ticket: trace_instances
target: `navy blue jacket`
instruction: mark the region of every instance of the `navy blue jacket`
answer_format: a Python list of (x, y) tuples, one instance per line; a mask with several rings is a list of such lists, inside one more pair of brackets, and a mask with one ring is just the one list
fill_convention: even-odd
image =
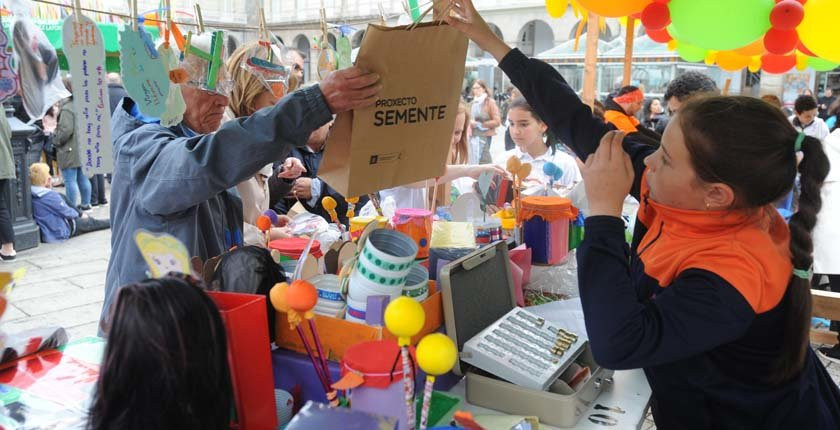
[[(784, 299), (769, 311), (757, 313), (739, 290), (713, 271), (697, 269), (684, 270), (664, 288), (647, 274), (637, 247), (648, 230), (643, 223), (637, 221), (632, 246), (628, 247), (624, 238), (624, 224), (618, 217), (589, 217), (585, 223), (586, 237), (578, 251), (579, 283), (587, 330), (596, 361), (610, 369), (643, 368), (653, 392), (652, 407), (657, 426), (661, 429), (741, 429), (745, 428), (778, 429), (840, 429), (840, 392), (812, 351), (808, 350), (806, 366), (798, 377), (779, 386), (765, 383), (771, 361), (780, 351), (780, 339), (787, 303)], [(583, 159), (596, 150), (601, 138), (611, 127), (596, 119), (554, 68), (540, 61), (526, 58), (519, 50), (513, 50), (500, 62), (501, 67), (555, 134)], [(645, 157), (657, 149), (631, 134), (625, 138), (624, 147), (632, 160), (637, 175), (630, 193), (639, 199)]]

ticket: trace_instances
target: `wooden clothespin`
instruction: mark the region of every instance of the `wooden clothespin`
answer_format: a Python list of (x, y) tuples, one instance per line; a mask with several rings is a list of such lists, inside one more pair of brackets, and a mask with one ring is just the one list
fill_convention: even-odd
[(267, 57), (268, 62), (273, 62), (273, 51), (271, 47), (272, 42), (270, 32), (268, 31), (265, 16), (264, 8), (261, 7), (259, 10), (259, 43), (267, 49)]
[(196, 25), (197, 23), (197, 34), (202, 34), (205, 30), (203, 19), (200, 6), (197, 2), (194, 6)]
[(73, 0), (74, 18), (78, 23), (80, 16), (81, 18), (82, 12), (80, 2), (80, 0)]
[(164, 0), (165, 13), (164, 34), (164, 39), (163, 41), (164, 47), (168, 48), (170, 43), (171, 35), (172, 18), (171, 15), (171, 0)]
[(130, 18), (133, 32), (134, 31), (138, 31), (138, 11), (137, 0), (131, 0), (131, 5)]

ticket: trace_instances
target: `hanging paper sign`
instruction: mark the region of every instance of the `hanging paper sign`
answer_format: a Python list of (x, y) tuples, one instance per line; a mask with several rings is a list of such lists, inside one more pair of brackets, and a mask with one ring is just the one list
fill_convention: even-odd
[(164, 115), (170, 87), (170, 82), (168, 72), (159, 54), (150, 38), (141, 25), (136, 31), (129, 27), (120, 32), (120, 57), (122, 78), (127, 92), (135, 102), (141, 112), (145, 115), (158, 118)]
[[(170, 82), (169, 93), (166, 101), (164, 114), (160, 117), (162, 126), (169, 127), (179, 124), (182, 120), (186, 107), (181, 91), (180, 85)], [(171, 47), (163, 46), (158, 51), (161, 61), (166, 67), (167, 73), (177, 68), (179, 63), (178, 59)]]
[(62, 32), (63, 50), (68, 60), (74, 97), (73, 104), (75, 110), (76, 128), (75, 136), (80, 145), (81, 156), (84, 172), (88, 175), (111, 173), (113, 168), (110, 126), (110, 107), (107, 74), (105, 66), (105, 53), (102, 34), (94, 21), (83, 15), (78, 16), (74, 14), (64, 20)]
[(341, 36), (337, 42), (337, 54), (338, 70), (346, 69), (352, 66), (351, 56), (352, 52), (351, 44), (349, 39), (345, 36)]
[(10, 63), (11, 57), (8, 45), (8, 37), (4, 30), (2, 25), (0, 25), (0, 101), (2, 101), (17, 94), (19, 88), (17, 75), (11, 67)]

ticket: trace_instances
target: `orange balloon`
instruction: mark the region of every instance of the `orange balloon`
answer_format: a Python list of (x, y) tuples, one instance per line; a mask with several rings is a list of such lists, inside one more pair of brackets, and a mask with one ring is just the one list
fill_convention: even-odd
[(311, 283), (305, 281), (300, 280), (292, 282), (286, 292), (286, 301), (291, 309), (300, 313), (305, 313), (314, 308), (317, 302), (317, 291)]
[(763, 37), (759, 39), (752, 43), (743, 47), (731, 51), (744, 56), (752, 57), (750, 56), (763, 55), (766, 51), (764, 45)]
[(289, 286), (286, 282), (276, 284), (271, 290), (270, 289), (269, 298), (275, 310), (279, 312), (288, 313), (290, 309), (287, 300), (287, 291)]
[(578, 0), (578, 3), (584, 8), (600, 16), (616, 18), (640, 13), (647, 5), (651, 3), (651, 0)]
[(271, 220), (268, 216), (262, 215), (260, 216), (259, 216), (256, 222), (256, 225), (259, 230), (263, 232), (269, 231), (272, 225)]
[(722, 51), (717, 54), (716, 62), (720, 68), (726, 71), (737, 71), (749, 66), (752, 58), (749, 56), (742, 55), (732, 51)]

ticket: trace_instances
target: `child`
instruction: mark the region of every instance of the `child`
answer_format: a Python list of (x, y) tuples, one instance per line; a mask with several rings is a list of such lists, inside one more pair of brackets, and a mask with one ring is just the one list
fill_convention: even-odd
[[(582, 171), (590, 206), (585, 241), (578, 250), (579, 284), (587, 331), (595, 360), (611, 369), (643, 368), (653, 392), (652, 409), (658, 428), (786, 428), (833, 429), (840, 427), (840, 392), (809, 346), (811, 251), (811, 233), (820, 204), (820, 188), (830, 166), (819, 141), (794, 130), (779, 110), (758, 99), (739, 97), (704, 97), (682, 106), (666, 129), (659, 149), (641, 143), (635, 134), (607, 133), (607, 126), (596, 119), (554, 68), (508, 47), (488, 27), (469, 0), (462, 0), (446, 20), (498, 59), (501, 67), (550, 126), (587, 163)], [(771, 203), (789, 191), (797, 174), (796, 152), (804, 153), (798, 169), (802, 179), (801, 208), (787, 227)], [(624, 222), (618, 217), (628, 191), (642, 202), (631, 249), (624, 240)]]
[(40, 229), (42, 241), (46, 243), (55, 243), (65, 241), (71, 237), (86, 233), (110, 228), (110, 223), (108, 219), (103, 220), (95, 219), (69, 205), (69, 200), (63, 195), (51, 189), (52, 183), (49, 173), (49, 166), (44, 163), (34, 163), (30, 167), (31, 192), (32, 196), (33, 216)]
[(520, 97), (511, 102), (508, 115), (510, 134), (516, 146), (513, 150), (507, 151), (494, 161), (499, 165), (505, 166), (509, 157), (515, 157), (524, 163), (530, 163), (532, 167), (531, 174), (523, 181), (526, 188), (525, 195), (539, 195), (544, 192), (552, 180), (543, 172), (543, 167), (547, 162), (555, 163), (563, 172), (562, 177), (553, 184), (570, 189), (576, 184), (582, 180), (579, 170), (574, 158), (561, 151), (557, 151), (553, 143), (555, 139), (549, 131), (547, 126), (525, 99)]
[(803, 132), (807, 135), (822, 140), (829, 136), (829, 129), (824, 120), (818, 117), (818, 109), (817, 102), (812, 95), (801, 95), (795, 100), (794, 109), (795, 113), (789, 119), (797, 130)]
[(186, 276), (170, 276), (159, 279), (152, 279), (120, 289), (114, 306), (106, 349), (89, 415), (88, 428), (92, 430), (121, 429), (229, 429), (233, 398), (227, 352), (225, 329), (216, 306), (195, 281)]

